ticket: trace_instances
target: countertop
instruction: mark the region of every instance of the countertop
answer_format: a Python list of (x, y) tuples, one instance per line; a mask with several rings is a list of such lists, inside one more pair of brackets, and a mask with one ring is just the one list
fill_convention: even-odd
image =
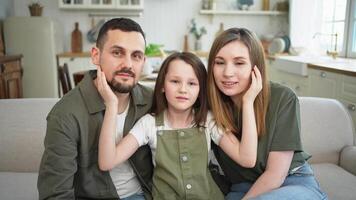
[(337, 57), (336, 59), (331, 58), (333, 57), (325, 56), (299, 56), (281, 55), (277, 55), (275, 56), (269, 56), (266, 58), (274, 60), (277, 59), (292, 61), (296, 62), (305, 63), (307, 64), (308, 68), (312, 68), (340, 73), (353, 76), (356, 76), (356, 59), (344, 58)]

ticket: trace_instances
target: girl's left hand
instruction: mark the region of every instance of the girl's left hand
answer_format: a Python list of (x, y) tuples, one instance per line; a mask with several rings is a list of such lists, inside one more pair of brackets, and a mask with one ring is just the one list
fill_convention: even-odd
[(243, 97), (243, 102), (249, 102), (247, 101), (253, 102), (258, 94), (259, 94), (262, 89), (262, 79), (261, 74), (257, 66), (254, 66), (251, 72), (251, 83), (249, 88), (246, 92)]
[(107, 107), (109, 105), (117, 106), (118, 104), (118, 99), (108, 84), (105, 76), (104, 72), (101, 71), (100, 67), (97, 67), (97, 88)]

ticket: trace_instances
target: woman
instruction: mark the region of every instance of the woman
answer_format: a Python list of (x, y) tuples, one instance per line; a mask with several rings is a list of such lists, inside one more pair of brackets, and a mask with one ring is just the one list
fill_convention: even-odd
[(258, 67), (262, 77), (262, 90), (255, 99), (254, 104), (258, 134), (259, 138), (258, 143), (257, 161), (254, 168), (245, 168), (232, 160), (216, 145), (214, 149), (215, 154), (228, 182), (232, 184), (225, 199), (286, 199), (290, 198), (297, 199), (327, 199), (326, 195), (321, 191), (310, 167), (306, 161), (310, 156), (303, 152), (300, 137), (299, 103), (297, 97), (293, 91), (286, 87), (266, 80), (266, 67), (262, 45), (255, 34), (246, 29), (234, 28), (225, 31), (215, 39), (210, 52), (208, 63), (208, 99), (218, 127), (229, 130), (239, 139), (244, 125), (241, 120), (243, 113), (244, 95), (251, 82), (251, 76)]

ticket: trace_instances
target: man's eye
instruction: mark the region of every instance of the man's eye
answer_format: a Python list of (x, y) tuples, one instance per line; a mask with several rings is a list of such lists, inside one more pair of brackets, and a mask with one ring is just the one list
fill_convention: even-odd
[(139, 54), (134, 54), (133, 57), (135, 60), (142, 60), (143, 59), (143, 55)]
[(123, 54), (119, 51), (114, 51), (111, 53), (115, 56), (119, 56)]

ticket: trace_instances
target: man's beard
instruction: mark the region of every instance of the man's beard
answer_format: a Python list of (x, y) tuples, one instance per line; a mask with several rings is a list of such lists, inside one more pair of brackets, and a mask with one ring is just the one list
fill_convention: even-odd
[(114, 92), (123, 93), (127, 93), (131, 92), (131, 91), (134, 87), (135, 86), (135, 82), (134, 82), (131, 84), (126, 84), (118, 82), (115, 79), (115, 75), (119, 74), (120, 73), (126, 73), (130, 75), (134, 80), (136, 75), (128, 68), (122, 68), (122, 69), (113, 73), (113, 77), (112, 79), (108, 84)]

